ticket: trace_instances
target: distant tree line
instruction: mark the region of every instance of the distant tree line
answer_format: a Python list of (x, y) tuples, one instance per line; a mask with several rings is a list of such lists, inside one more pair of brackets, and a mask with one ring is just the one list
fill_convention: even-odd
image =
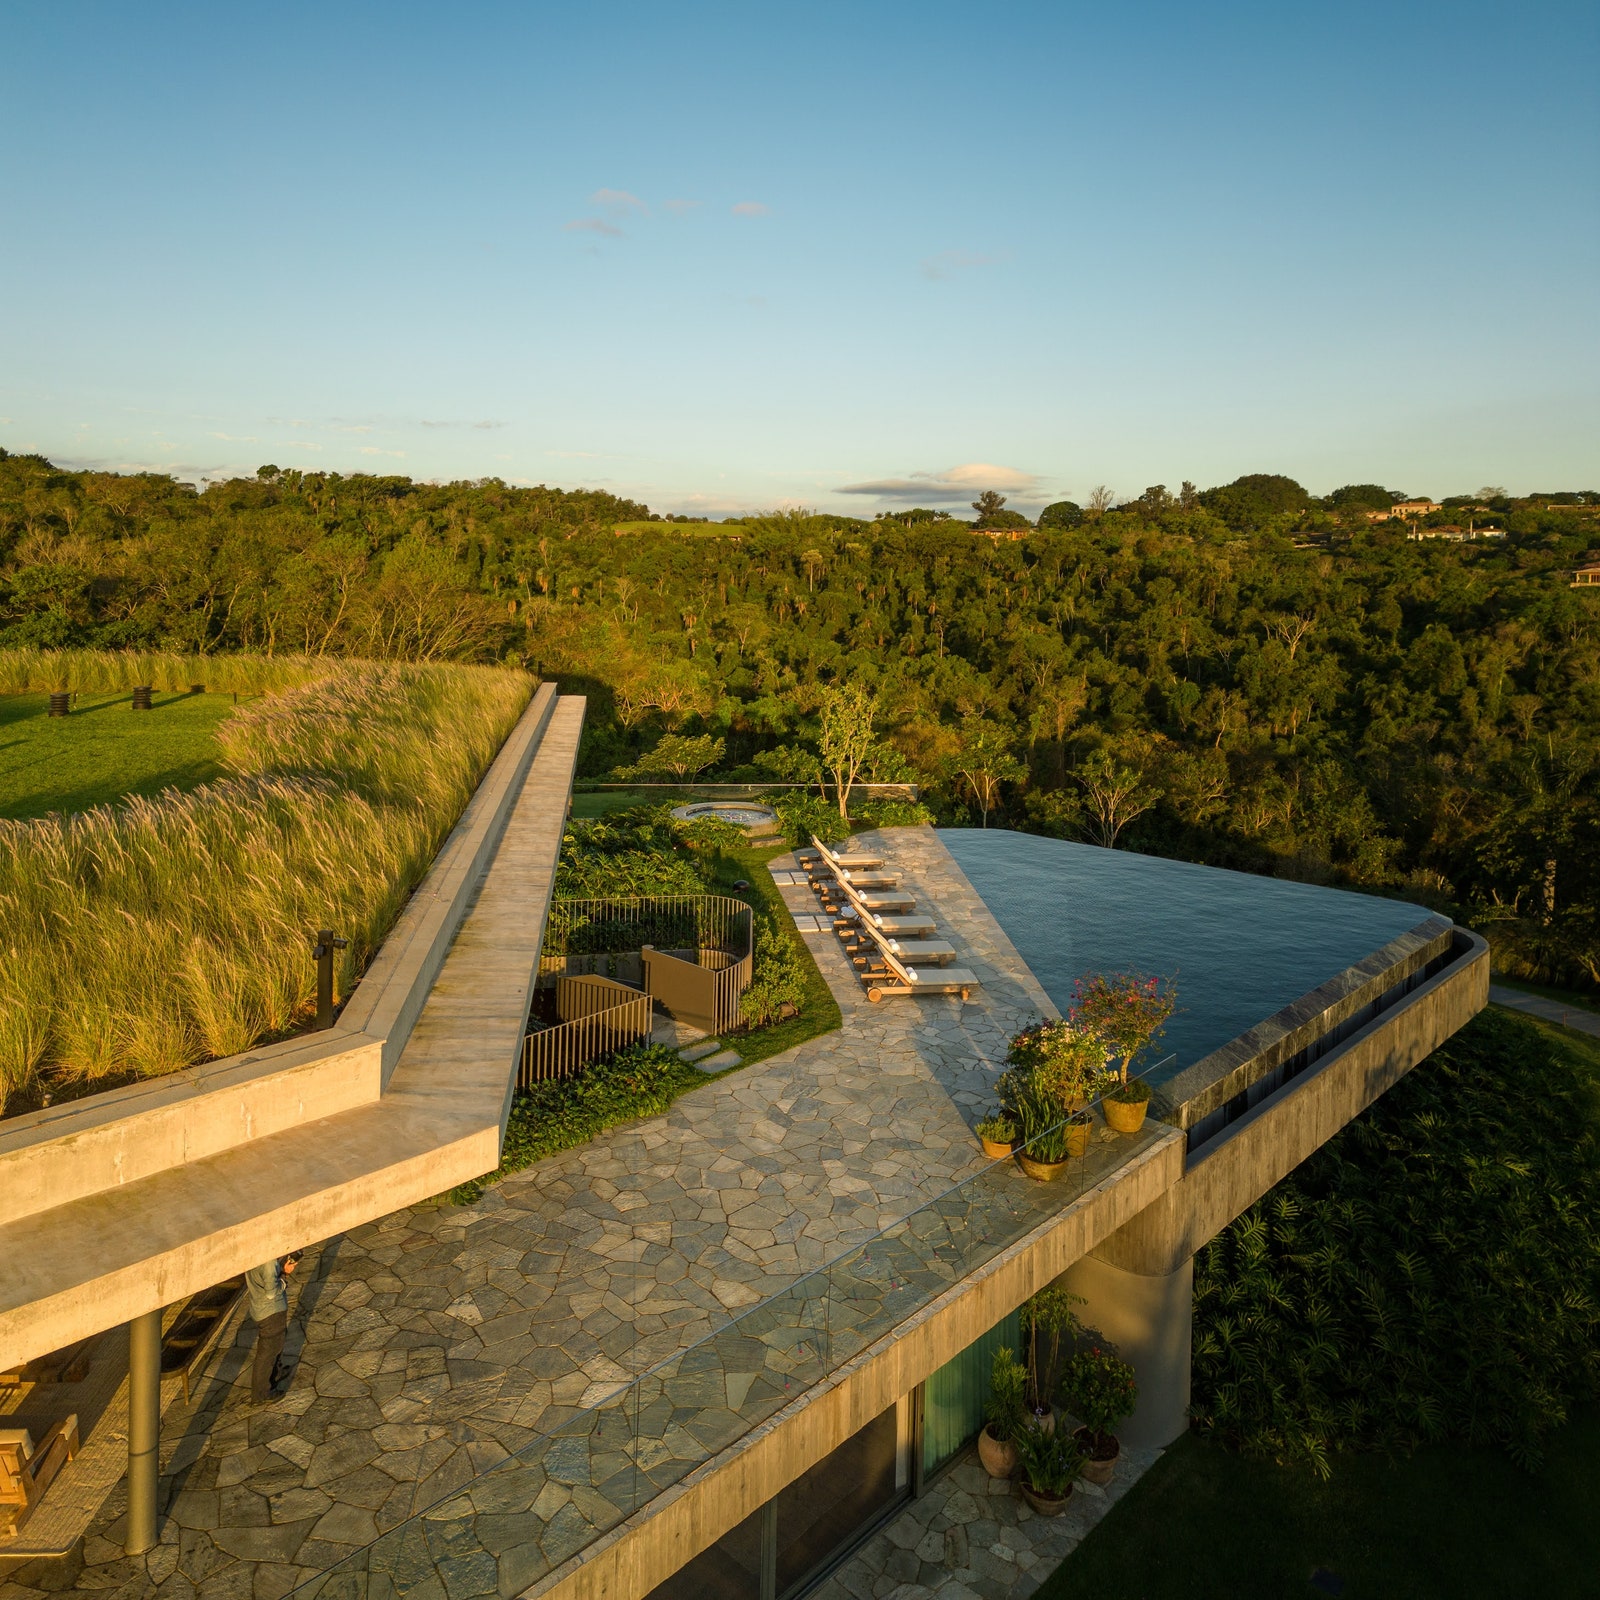
[(1104, 844), (1409, 896), (1483, 926), (1515, 971), (1600, 983), (1600, 595), (1569, 587), (1573, 567), (1600, 550), (1600, 492), (1458, 496), (1457, 506), (1484, 506), (1508, 537), (1494, 544), (1409, 542), (1402, 524), (1367, 520), (1399, 491), (1356, 484), (1320, 500), (1286, 477), (1253, 474), (1214, 490), (1153, 488), (1119, 505), (1108, 491), (1050, 507), (1016, 540), (977, 537), (971, 522), (920, 508), (870, 520), (790, 511), (723, 524), (652, 522), (648, 507), (598, 492), (278, 471), (195, 490), (166, 478), (61, 471), (37, 456), (0, 459), (0, 645), (151, 647), (518, 662), (591, 696), (582, 768), (590, 776), (709, 761), (700, 776), (812, 780), (824, 763), (823, 710), (841, 685), (865, 695), (872, 738), (860, 741), (859, 780), (917, 781), (943, 820), (1018, 826)]

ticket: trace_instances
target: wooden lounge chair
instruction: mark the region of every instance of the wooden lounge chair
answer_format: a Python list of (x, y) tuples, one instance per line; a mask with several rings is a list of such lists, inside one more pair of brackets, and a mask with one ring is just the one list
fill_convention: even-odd
[(936, 975), (906, 965), (891, 954), (883, 952), (889, 978), (872, 977), (865, 979), (868, 1001), (875, 1003), (888, 996), (905, 995), (938, 995), (959, 994), (963, 1002), (969, 998), (971, 990), (980, 985), (980, 980), (969, 969), (954, 967), (940, 968)]
[(957, 949), (947, 941), (930, 939), (903, 939), (885, 934), (869, 921), (865, 926), (867, 934), (876, 946), (880, 947), (885, 955), (894, 957), (907, 966), (915, 967), (920, 964), (946, 966), (955, 960)]
[(843, 870), (840, 875), (842, 880), (861, 892), (898, 887), (899, 882), (898, 875), (850, 870)]
[(946, 941), (922, 939), (897, 940), (890, 941), (890, 952), (904, 962), (914, 965), (948, 966), (955, 960), (957, 953), (956, 948)]
[(896, 938), (916, 938), (931, 935), (937, 930), (935, 920), (925, 915), (870, 915), (870, 921), (881, 932), (888, 936)]
[(883, 858), (879, 855), (863, 852), (837, 852), (813, 837), (813, 842), (820, 856), (832, 867), (838, 870), (873, 869), (883, 865)]
[(234, 1309), (244, 1296), (246, 1283), (241, 1275), (191, 1297), (162, 1342), (161, 1367), (164, 1376), (175, 1372), (181, 1375), (185, 1402), (189, 1402), (191, 1378), (203, 1363)]
[(74, 1413), (51, 1427), (35, 1445), (28, 1429), (0, 1429), (0, 1552), (5, 1540), (13, 1537), (33, 1513), (60, 1468), (77, 1455), (79, 1448), (78, 1418)]

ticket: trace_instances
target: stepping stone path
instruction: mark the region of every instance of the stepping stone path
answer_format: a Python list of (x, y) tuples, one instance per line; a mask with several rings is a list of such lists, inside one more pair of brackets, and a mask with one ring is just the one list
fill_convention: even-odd
[(720, 1041), (713, 1039), (705, 1039), (678, 1051), (680, 1058), (687, 1062), (694, 1063), (722, 1049)]
[(731, 1049), (727, 1049), (699, 1060), (695, 1063), (702, 1072), (718, 1072), (730, 1069), (740, 1064), (742, 1059), (737, 1052)]

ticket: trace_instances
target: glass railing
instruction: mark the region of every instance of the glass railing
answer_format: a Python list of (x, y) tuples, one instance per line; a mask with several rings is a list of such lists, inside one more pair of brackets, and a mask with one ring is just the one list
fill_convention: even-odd
[(1114, 1134), (1093, 1110), (1084, 1152), (1067, 1159), (1052, 1182), (1029, 1179), (1009, 1160), (994, 1161), (900, 1220), (687, 1346), (541, 1432), (497, 1465), (451, 1490), (295, 1592), (324, 1600), (382, 1600), (413, 1595), (432, 1600), (470, 1600), (519, 1594), (841, 1367), (949, 1289), (1036, 1229), (1171, 1131), (1150, 1121), (1135, 1135)]

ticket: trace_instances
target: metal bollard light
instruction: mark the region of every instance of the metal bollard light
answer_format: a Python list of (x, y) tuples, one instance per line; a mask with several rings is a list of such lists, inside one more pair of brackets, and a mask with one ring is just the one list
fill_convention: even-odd
[(317, 964), (317, 1008), (316, 1031), (326, 1030), (333, 1025), (334, 990), (333, 985), (333, 963), (335, 951), (348, 947), (348, 939), (337, 937), (333, 930), (323, 928), (312, 936), (312, 955)]

